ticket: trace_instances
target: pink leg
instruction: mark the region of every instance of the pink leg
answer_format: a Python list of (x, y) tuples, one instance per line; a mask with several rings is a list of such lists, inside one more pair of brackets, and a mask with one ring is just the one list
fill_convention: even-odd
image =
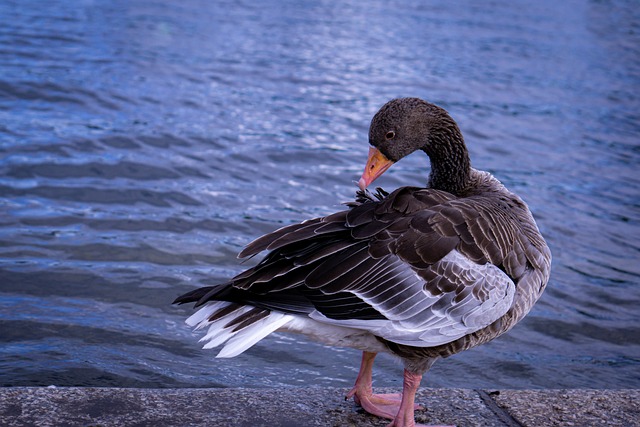
[(414, 402), (416, 393), (422, 378), (422, 374), (414, 374), (404, 369), (404, 378), (402, 398), (397, 414), (390, 425), (387, 427), (410, 427), (415, 426), (414, 411)]
[[(402, 399), (399, 409), (396, 416), (388, 426), (389, 427), (428, 427), (421, 425), (416, 425), (415, 423), (414, 410), (415, 406), (414, 402), (416, 393), (419, 387), (422, 378), (422, 374), (414, 374), (405, 369), (404, 372), (404, 377)], [(429, 426), (432, 427), (455, 427), (453, 426)]]
[[(388, 427), (420, 427), (415, 424), (414, 411), (425, 409), (415, 404), (415, 396), (422, 378), (422, 374), (414, 374), (404, 369), (403, 393), (401, 395), (397, 394), (373, 394), (372, 389), (372, 373), (373, 363), (377, 353), (363, 352), (360, 370), (354, 386), (344, 399), (354, 398), (355, 402), (368, 412), (368, 413), (393, 420)], [(438, 426), (441, 427), (453, 427), (451, 426)]]
[[(373, 394), (372, 385), (372, 373), (373, 363), (377, 353), (363, 352), (360, 370), (354, 386), (344, 399), (354, 397), (354, 401), (369, 413), (385, 418), (394, 419), (401, 405), (402, 399), (402, 395), (398, 394)], [(416, 404), (412, 409), (424, 409)]]

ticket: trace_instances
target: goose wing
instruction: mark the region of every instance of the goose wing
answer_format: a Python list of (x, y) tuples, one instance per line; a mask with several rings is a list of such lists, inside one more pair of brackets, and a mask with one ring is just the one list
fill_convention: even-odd
[(532, 245), (515, 216), (499, 202), (490, 202), (485, 198), (459, 198), (439, 190), (402, 187), (380, 201), (366, 200), (353, 204), (351, 209), (279, 229), (252, 242), (240, 253), (241, 257), (253, 256), (264, 250), (270, 251), (258, 265), (238, 275), (226, 284), (194, 292), (188, 299), (199, 303), (220, 300), (252, 305), (263, 309), (308, 316), (318, 321), (368, 331), (377, 336), (396, 343), (420, 347), (429, 347), (447, 343), (487, 326), (505, 314), (513, 303), (518, 281), (536, 261), (536, 257), (527, 255), (524, 248)]

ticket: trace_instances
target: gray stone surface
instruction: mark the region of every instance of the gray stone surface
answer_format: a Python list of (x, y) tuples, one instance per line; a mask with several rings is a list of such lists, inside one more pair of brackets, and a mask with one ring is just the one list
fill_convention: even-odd
[[(237, 389), (165, 389), (79, 388), (0, 388), (0, 425), (7, 426), (245, 426), (384, 426), (389, 422), (364, 413), (352, 401), (344, 401), (345, 389), (323, 388)], [(426, 411), (416, 413), (417, 421), (428, 424), (446, 424), (462, 426), (637, 426), (639, 417), (638, 390), (515, 390), (489, 391), (450, 389), (421, 389), (416, 401), (426, 407)], [(376, 391), (393, 392), (398, 390), (381, 389)]]
[(618, 426), (625, 427), (640, 426), (640, 390), (580, 390), (555, 390), (551, 392), (546, 392), (522, 390), (506, 390), (493, 397), (496, 402), (524, 426)]

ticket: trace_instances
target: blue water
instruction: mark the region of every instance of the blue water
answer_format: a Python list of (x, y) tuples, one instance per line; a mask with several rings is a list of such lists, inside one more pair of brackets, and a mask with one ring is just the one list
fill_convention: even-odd
[[(329, 348), (292, 335), (274, 334), (234, 360), (217, 360), (197, 343), (198, 336), (182, 323), (192, 309), (169, 305), (176, 296), (195, 287), (220, 282), (246, 268), (234, 256), (248, 241), (285, 224), (333, 212), (352, 197), (366, 158), (368, 121), (382, 104), (397, 96), (418, 96), (444, 106), (460, 124), (477, 168), (489, 170), (528, 202), (555, 256), (549, 288), (527, 319), (495, 342), (437, 363), (422, 384), (434, 387), (498, 388), (640, 387), (640, 9), (636, 1), (438, 2), (405, 1), (339, 2), (311, 1), (251, 2), (188, 0), (41, 1), (5, 0), (0, 5), (0, 385), (199, 387), (321, 385), (350, 387), (358, 370), (359, 354), (355, 350)], [(429, 162), (418, 153), (396, 165), (376, 183), (388, 189), (425, 183)], [(390, 358), (380, 357), (375, 370), (375, 385), (399, 386), (402, 367)]]

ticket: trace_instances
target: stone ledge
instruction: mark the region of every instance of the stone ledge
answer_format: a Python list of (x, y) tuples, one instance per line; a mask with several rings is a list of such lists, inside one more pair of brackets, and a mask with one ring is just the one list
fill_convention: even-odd
[[(53, 387), (48, 388), (8, 387), (0, 389), (0, 425), (5, 426), (163, 426), (225, 426), (235, 427), (278, 426), (385, 426), (389, 422), (364, 413), (352, 402), (343, 400), (347, 389), (329, 388), (307, 388), (253, 389), (238, 388), (220, 389), (160, 389)], [(416, 413), (417, 422), (429, 424), (447, 424), (461, 426), (640, 426), (640, 390), (501, 390), (431, 389), (426, 388), (419, 391), (416, 401), (426, 407), (426, 411)], [(382, 388), (375, 391), (390, 392), (399, 391)]]

